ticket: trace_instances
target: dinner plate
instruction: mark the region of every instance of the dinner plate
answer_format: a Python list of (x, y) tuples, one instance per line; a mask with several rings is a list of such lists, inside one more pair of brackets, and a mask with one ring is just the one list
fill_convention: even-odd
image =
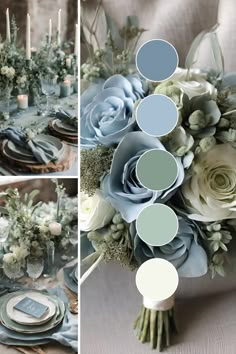
[(77, 281), (78, 281), (78, 265), (77, 265), (74, 272), (74, 275)]
[(78, 129), (77, 131), (76, 127), (64, 122), (59, 119), (57, 119), (54, 121), (57, 127), (61, 128), (70, 132), (74, 132), (72, 133), (76, 132), (78, 135)]
[[(6, 310), (6, 306), (9, 300), (13, 297), (15, 297), (15, 293), (14, 295), (10, 294), (4, 296), (4, 298), (1, 302), (0, 320), (5, 327), (16, 332), (18, 332), (28, 334), (42, 333), (54, 328), (63, 320), (65, 313), (65, 306), (63, 302), (57, 296), (49, 295), (48, 296), (53, 303), (55, 304), (56, 308), (56, 312), (52, 318), (50, 320), (43, 324), (28, 326), (30, 325), (24, 325), (16, 322), (9, 318)], [(26, 292), (18, 292), (18, 295), (24, 294), (24, 296), (26, 296)]]
[[(39, 293), (33, 292), (28, 292), (30, 293), (19, 295), (14, 296), (16, 297), (11, 298), (7, 304), (6, 310), (9, 318), (18, 323), (25, 325), (37, 325), (45, 323), (49, 321), (54, 315), (56, 311), (56, 307), (54, 303), (50, 300), (48, 296)], [(48, 307), (48, 311), (40, 318), (36, 318), (20, 311), (14, 308), (15, 305), (19, 302), (26, 297), (26, 296)]]
[(26, 148), (17, 146), (10, 140), (8, 140), (7, 145), (8, 149), (12, 152), (18, 154), (19, 154), (23, 157), (33, 158), (32, 157), (32, 153), (28, 150)]
[(17, 153), (12, 151), (8, 148), (8, 144), (7, 142), (4, 146), (4, 152), (6, 156), (16, 161), (21, 162), (28, 164), (39, 164), (39, 163), (31, 154), (31, 157), (22, 156), (20, 153)]
[[(14, 161), (23, 163), (28, 164), (38, 164), (36, 165), (42, 164), (34, 158), (32, 152), (30, 156), (26, 156), (25, 151), (25, 149), (23, 149), (23, 155), (21, 150), (22, 148), (17, 146), (12, 140), (9, 148), (9, 140), (5, 139), (3, 143), (3, 151), (6, 157), (7, 157)], [(50, 135), (47, 135), (41, 134), (36, 137), (35, 138), (36, 141), (43, 137), (44, 140), (53, 144), (57, 148), (60, 157), (58, 161), (60, 161), (63, 157), (63, 153), (66, 145), (57, 138)]]
[(63, 269), (64, 273), (64, 282), (67, 288), (73, 292), (74, 293), (78, 294), (78, 285), (73, 279), (71, 275), (72, 270), (73, 272), (74, 266), (72, 267), (68, 267)]
[[(69, 137), (69, 136), (76, 137), (78, 136), (78, 131), (74, 130), (74, 131), (66, 129), (66, 128), (61, 125), (59, 127), (56, 120), (55, 119), (52, 123), (52, 126), (54, 130), (58, 133), (62, 135), (65, 135)], [(67, 124), (66, 126), (68, 126)]]

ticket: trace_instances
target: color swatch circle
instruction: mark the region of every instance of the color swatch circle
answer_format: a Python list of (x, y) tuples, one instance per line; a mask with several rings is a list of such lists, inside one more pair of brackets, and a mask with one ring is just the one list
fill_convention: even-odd
[(136, 165), (136, 176), (139, 182), (146, 188), (155, 191), (162, 191), (169, 188), (176, 181), (178, 174), (178, 166), (176, 160), (173, 155), (168, 152), (164, 150), (156, 149), (152, 149), (143, 153), (139, 158)]
[(162, 246), (171, 242), (177, 234), (179, 226), (178, 218), (174, 211), (169, 207), (163, 204), (158, 203), (145, 207), (139, 214), (136, 220), (136, 227), (138, 236), (147, 244), (153, 246)]
[(171, 297), (175, 293), (179, 283), (179, 279), (177, 271), (173, 265), (169, 262), (163, 259), (157, 258), (153, 258), (143, 263), (139, 268), (136, 274), (136, 285), (138, 290), (142, 296), (153, 301), (162, 301), (167, 299)]
[(143, 99), (139, 104), (136, 111), (136, 117), (137, 123), (142, 131), (151, 136), (158, 137), (164, 136), (168, 134), (176, 127), (178, 120), (178, 113), (177, 108), (173, 100), (168, 97), (164, 95), (158, 94), (152, 94)]
[(148, 80), (153, 81), (162, 81), (168, 79), (175, 71), (178, 65), (178, 61), (179, 61), (177, 52), (173, 45), (166, 41), (162, 39), (154, 39), (144, 43), (139, 49), (136, 55), (136, 66), (141, 75)]

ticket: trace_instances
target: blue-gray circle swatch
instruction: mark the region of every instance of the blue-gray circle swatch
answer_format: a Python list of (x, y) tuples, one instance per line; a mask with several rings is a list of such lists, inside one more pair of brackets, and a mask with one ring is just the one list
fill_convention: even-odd
[(178, 65), (178, 55), (176, 50), (173, 45), (166, 41), (161, 39), (155, 39), (146, 42), (140, 47), (136, 55), (136, 65), (138, 70), (142, 76), (148, 80), (153, 81), (162, 81), (168, 79), (175, 71)]
[(168, 97), (164, 95), (156, 94), (152, 94), (143, 99), (139, 104), (137, 108), (136, 117), (137, 123), (141, 130), (147, 134), (156, 137), (160, 137), (168, 134), (176, 127), (178, 119), (178, 113), (177, 108), (173, 100)]

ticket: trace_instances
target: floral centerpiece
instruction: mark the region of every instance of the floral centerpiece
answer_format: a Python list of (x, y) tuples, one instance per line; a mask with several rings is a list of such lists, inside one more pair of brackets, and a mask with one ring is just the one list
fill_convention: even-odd
[[(90, 251), (81, 263), (92, 265), (81, 278), (81, 284), (101, 261), (115, 260), (133, 270), (147, 260), (153, 258), (164, 258), (173, 264), (181, 277), (199, 277), (210, 271), (212, 276), (225, 274), (225, 262), (232, 237), (236, 230), (236, 174), (235, 170), (236, 158), (236, 95), (236, 73), (224, 73), (222, 56), (215, 27), (208, 32), (204, 31), (194, 40), (186, 59), (185, 68), (178, 68), (171, 78), (161, 83), (148, 82), (138, 74), (133, 65), (135, 48), (138, 40), (144, 29), (139, 28), (136, 18), (129, 17), (125, 26), (119, 30), (107, 17), (107, 39), (104, 50), (92, 37), (96, 35), (91, 27), (85, 26), (83, 39), (87, 42), (90, 55), (86, 63), (82, 64), (81, 73), (82, 78), (81, 117), (81, 208), (80, 222), (82, 247)], [(136, 107), (143, 98), (153, 93), (166, 95), (175, 102), (178, 112), (178, 124), (171, 133), (158, 139), (148, 135), (139, 130), (136, 120)], [(144, 207), (155, 203), (164, 203), (172, 208), (178, 216), (179, 228), (176, 236), (170, 243), (163, 246), (152, 246), (142, 241), (137, 232), (135, 222), (140, 212)], [(178, 165), (178, 175), (174, 185), (162, 192), (150, 191), (140, 184), (135, 173), (137, 161), (141, 154), (153, 148), (168, 151), (174, 156)], [(148, 311), (143, 308), (135, 324), (138, 337), (142, 342), (151, 341), (151, 346), (160, 350), (166, 345), (170, 344), (169, 336), (173, 319), (173, 312), (167, 315), (155, 314), (155, 321)], [(216, 60), (216, 67), (211, 70), (200, 70), (193, 68), (197, 49), (204, 38), (209, 37)], [(91, 52), (92, 43), (96, 44), (95, 51)]]
[(42, 261), (50, 273), (55, 267), (70, 259), (71, 254), (75, 253), (73, 240), (77, 232), (77, 198), (69, 198), (65, 193), (64, 187), (55, 180), (56, 185), (57, 203), (51, 202), (47, 203), (39, 202), (35, 205), (34, 198), (39, 194), (39, 190), (35, 190), (28, 194), (25, 194), (23, 200), (17, 189), (8, 189), (0, 194), (0, 198), (5, 201), (5, 206), (1, 208), (2, 215), (0, 219), (0, 234), (5, 236), (6, 240), (2, 244), (1, 254), (4, 273), (11, 278), (19, 278), (26, 274), (29, 258)]

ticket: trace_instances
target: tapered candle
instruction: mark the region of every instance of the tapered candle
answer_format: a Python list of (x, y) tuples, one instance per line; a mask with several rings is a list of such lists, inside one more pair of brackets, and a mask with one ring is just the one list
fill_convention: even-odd
[(61, 11), (63, 10), (59, 9), (58, 14), (58, 25), (57, 29), (58, 33), (58, 45), (62, 44), (61, 43)]
[(50, 17), (49, 23), (48, 38), (49, 43), (51, 43), (52, 39), (52, 21)]
[(48, 37), (49, 43), (51, 43), (52, 33), (52, 21), (50, 18), (49, 23), (49, 30)]
[(76, 24), (75, 35), (75, 42), (74, 49), (74, 53), (77, 57), (78, 53), (78, 39), (79, 41), (78, 36), (78, 24)]
[(11, 42), (11, 38), (10, 25), (9, 9), (7, 9), (6, 12), (6, 40), (9, 42)]
[(31, 15), (27, 14), (27, 18), (26, 35), (26, 60), (30, 60), (31, 58), (31, 31), (30, 16)]

